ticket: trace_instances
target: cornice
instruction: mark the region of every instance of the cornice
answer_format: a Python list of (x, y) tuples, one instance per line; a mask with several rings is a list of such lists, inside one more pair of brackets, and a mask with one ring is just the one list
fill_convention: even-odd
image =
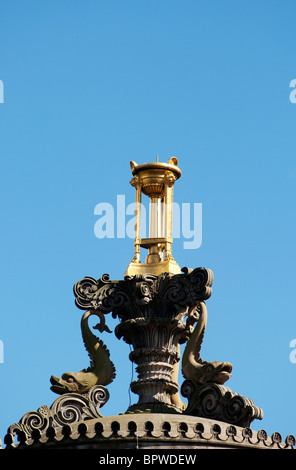
[(43, 433), (38, 429), (33, 430), (29, 437), (22, 432), (18, 433), (19, 442), (15, 443), (13, 434), (7, 434), (4, 441), (6, 445), (5, 449), (38, 448), (73, 448), (116, 449), (120, 448), (133, 449), (167, 449), (238, 448), (269, 449), (291, 449), (295, 447), (295, 437), (289, 434), (284, 441), (278, 431), (269, 436), (265, 430), (255, 431), (249, 428), (230, 425), (226, 423), (202, 418), (175, 414), (153, 413), (127, 413), (127, 414), (90, 419), (82, 422), (57, 427), (49, 426)]

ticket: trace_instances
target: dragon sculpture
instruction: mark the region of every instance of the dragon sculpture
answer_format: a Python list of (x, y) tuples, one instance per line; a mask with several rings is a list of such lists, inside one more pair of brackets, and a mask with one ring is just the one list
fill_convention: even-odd
[(85, 347), (91, 359), (90, 367), (89, 367), (78, 372), (66, 372), (61, 377), (51, 376), (50, 381), (52, 385), (50, 388), (54, 393), (61, 394), (72, 392), (83, 394), (87, 392), (95, 385), (100, 385), (105, 386), (112, 382), (115, 377), (115, 369), (114, 365), (110, 359), (110, 354), (104, 343), (93, 334), (90, 329), (88, 323), (89, 317), (92, 315), (97, 315), (100, 319), (100, 323), (93, 327), (101, 332), (106, 331), (112, 333), (105, 323), (105, 318), (102, 312), (95, 310), (90, 310), (85, 312), (81, 320), (81, 331)]
[(213, 361), (211, 362), (203, 361), (200, 356), (200, 351), (207, 322), (207, 310), (205, 302), (202, 301), (192, 307), (188, 314), (187, 323), (189, 327), (198, 320), (197, 324), (186, 345), (182, 359), (182, 373), (185, 378), (189, 380), (192, 380), (200, 384), (209, 383), (224, 384), (231, 376), (232, 368), (232, 364), (228, 362)]
[[(211, 362), (203, 361), (200, 356), (200, 351), (207, 323), (207, 311), (205, 302), (199, 302), (191, 307), (187, 315), (187, 329), (192, 331), (191, 335), (186, 345), (182, 359), (182, 373), (185, 379), (194, 381), (199, 384), (211, 383), (224, 384), (231, 376), (232, 368), (232, 364), (228, 362), (213, 361)], [(181, 399), (179, 392), (171, 395), (171, 403), (175, 406), (184, 411), (187, 405)], [(172, 374), (172, 380), (177, 383), (180, 363), (179, 361), (174, 364)], [(180, 353), (180, 345), (178, 345), (177, 353)], [(197, 321), (197, 324), (193, 330), (193, 326)]]

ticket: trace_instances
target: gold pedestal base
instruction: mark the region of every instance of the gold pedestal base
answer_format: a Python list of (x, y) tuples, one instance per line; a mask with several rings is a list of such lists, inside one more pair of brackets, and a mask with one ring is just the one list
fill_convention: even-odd
[(166, 260), (155, 263), (151, 263), (131, 262), (126, 270), (125, 275), (131, 276), (139, 274), (149, 274), (158, 275), (164, 272), (168, 272), (174, 274), (181, 274), (181, 269), (175, 260), (172, 258), (167, 260)]

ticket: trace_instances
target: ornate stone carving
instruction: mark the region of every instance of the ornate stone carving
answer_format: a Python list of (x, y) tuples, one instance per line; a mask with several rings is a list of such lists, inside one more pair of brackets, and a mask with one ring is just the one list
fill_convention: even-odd
[(86, 394), (80, 394), (72, 393), (64, 394), (56, 399), (50, 408), (45, 405), (41, 406), (38, 410), (26, 413), (19, 422), (11, 425), (8, 429), (8, 434), (12, 436), (18, 435), (21, 440), (26, 440), (31, 439), (34, 432), (39, 431), (41, 434), (46, 432), (51, 427), (56, 428), (66, 425), (70, 425), (91, 419), (101, 417), (100, 408), (109, 400), (109, 394), (106, 388), (101, 386), (95, 386)]
[(181, 274), (163, 273), (157, 276), (152, 274), (127, 276), (121, 281), (111, 281), (108, 275), (104, 275), (98, 280), (87, 277), (76, 283), (74, 287), (74, 293), (76, 297), (76, 304), (79, 308), (99, 310), (105, 314), (112, 312), (113, 317), (118, 317), (120, 321), (115, 330), (116, 336), (133, 345), (134, 350), (129, 358), (137, 364), (138, 379), (131, 384), (132, 391), (139, 395), (139, 402), (130, 409), (153, 409), (157, 405), (157, 410), (182, 412), (182, 403), (178, 396), (177, 373), (180, 359), (179, 350), (179, 343), (186, 341), (191, 330), (185, 319), (191, 307), (197, 303), (210, 297), (212, 290), (213, 272), (204, 268), (189, 269), (184, 267)]
[(140, 316), (151, 316), (152, 309), (154, 316), (169, 317), (176, 314), (177, 311), (187, 313), (189, 307), (198, 301), (207, 299), (211, 296), (212, 290), (213, 274), (211, 270), (204, 268), (189, 269), (184, 267), (181, 274), (174, 275), (169, 273), (163, 273), (157, 276), (149, 274), (145, 275), (125, 276), (124, 280), (110, 280), (109, 274), (104, 274), (98, 281), (90, 277), (86, 277), (76, 283), (74, 287), (75, 302), (78, 308), (85, 310), (99, 310), (105, 314), (112, 312), (114, 318), (118, 316), (121, 319), (134, 318)]
[(212, 419), (229, 423), (244, 427), (249, 427), (251, 423), (254, 419), (263, 419), (263, 410), (255, 406), (252, 400), (232, 392), (229, 388), (218, 384), (207, 384), (201, 385), (191, 380), (187, 380), (182, 384), (181, 391), (182, 395), (188, 398), (188, 406), (186, 409), (185, 414)]
[[(213, 272), (204, 268), (181, 269), (172, 256), (172, 211), (174, 182), (181, 176), (177, 158), (173, 157), (165, 164), (158, 162), (158, 156), (156, 162), (141, 165), (131, 162), (133, 177), (131, 184), (136, 188), (136, 196), (134, 256), (127, 269), (123, 280), (111, 280), (107, 273), (97, 280), (88, 276), (74, 284), (75, 303), (78, 308), (87, 311), (82, 315), (81, 325), (82, 337), (91, 360), (91, 366), (78, 372), (68, 372), (59, 377), (51, 376), (52, 390), (61, 395), (50, 407), (42, 406), (37, 410), (25, 414), (19, 422), (11, 425), (5, 438), (7, 448), (15, 447), (13, 436), (17, 435), (21, 448), (27, 446), (74, 448), (94, 447), (98, 449), (112, 449), (138, 446), (138, 440), (147, 448), (177, 448), (179, 443), (186, 448), (233, 447), (282, 448), (295, 446), (295, 436), (289, 435), (283, 444), (280, 433), (274, 433), (270, 439), (264, 429), (255, 434), (249, 427), (253, 419), (262, 419), (263, 413), (251, 400), (233, 392), (224, 385), (233, 369), (231, 363), (216, 361), (208, 362), (201, 359), (200, 352), (207, 321), (206, 301), (212, 294)], [(91, 315), (97, 315), (101, 321), (93, 328), (111, 333), (105, 322), (105, 315), (111, 313), (118, 321), (115, 331), (115, 336), (133, 346), (129, 358), (136, 364), (137, 378), (130, 385), (132, 391), (139, 396), (138, 402), (116, 417), (103, 418), (99, 410), (110, 397), (106, 387), (115, 377), (115, 369), (106, 346), (90, 330), (88, 320)], [(150, 198), (149, 237), (142, 240), (140, 232), (142, 193)], [(180, 361), (180, 344), (187, 342), (182, 360), (182, 372), (185, 379), (181, 389), (183, 396), (188, 398), (188, 407), (183, 403), (179, 394), (178, 376)], [(140, 263), (140, 247), (148, 249), (148, 255), (145, 263)]]
[(108, 350), (102, 341), (97, 338), (91, 331), (88, 324), (88, 320), (91, 315), (97, 315), (100, 319), (100, 323), (93, 327), (101, 332), (106, 331), (110, 333), (111, 332), (105, 323), (105, 317), (100, 311), (90, 310), (83, 314), (81, 321), (81, 330), (84, 343), (91, 359), (91, 366), (78, 372), (67, 372), (63, 374), (61, 378), (52, 375), (50, 380), (52, 384), (51, 390), (59, 394), (70, 393), (68, 392), (84, 393), (88, 392), (94, 385), (107, 385), (112, 382), (115, 377), (115, 368), (113, 363), (110, 359), (110, 355)]
[[(139, 414), (125, 414), (116, 416), (85, 420), (81, 423), (68, 424), (56, 427), (49, 426), (43, 433), (36, 428), (29, 437), (20, 431), (18, 435), (20, 448), (41, 449), (59, 448), (64, 449), (85, 449), (88, 445), (99, 450), (126, 448), (134, 449), (138, 448), (145, 449), (177, 449), (179, 443), (183, 448), (198, 449), (227, 449), (243, 448), (248, 449), (292, 449), (295, 445), (295, 437), (289, 434), (284, 440), (279, 433), (273, 433), (270, 438), (265, 430), (253, 431), (248, 427), (241, 427), (198, 417), (180, 415), (150, 414), (141, 413)], [(6, 434), (4, 441), (6, 448), (10, 449), (16, 446), (12, 434)]]
[(191, 379), (195, 382), (201, 383), (215, 383), (224, 384), (231, 376), (232, 368), (232, 364), (228, 362), (213, 361), (211, 362), (203, 361), (200, 356), (200, 350), (204, 335), (207, 322), (207, 310), (205, 302), (199, 302), (198, 304), (193, 306), (188, 315), (187, 321), (189, 324), (193, 324), (198, 320), (197, 324), (190, 338), (187, 343), (182, 360), (182, 372), (184, 377), (189, 380)]

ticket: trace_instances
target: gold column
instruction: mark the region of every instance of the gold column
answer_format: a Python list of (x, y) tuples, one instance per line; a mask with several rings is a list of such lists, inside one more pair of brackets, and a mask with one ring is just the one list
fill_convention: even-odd
[(166, 218), (165, 225), (166, 229), (165, 240), (166, 238), (165, 245), (165, 260), (173, 259), (172, 252), (172, 240), (173, 242), (172, 233), (172, 223), (173, 201), (173, 186), (175, 182), (176, 178), (173, 174), (167, 173), (164, 178), (165, 182), (165, 190), (164, 197), (165, 205), (164, 203), (165, 217)]
[(141, 218), (141, 183), (138, 177), (134, 177), (131, 181), (131, 185), (135, 187), (136, 191), (135, 212), (135, 239), (134, 244), (135, 250), (134, 254), (133, 261), (137, 263), (140, 262), (140, 244), (141, 240), (140, 236)]
[[(132, 173), (134, 177), (131, 181), (131, 185), (136, 188), (135, 234), (134, 247), (134, 256), (124, 275), (149, 274), (159, 275), (163, 272), (169, 272), (176, 274), (181, 272), (179, 265), (175, 261), (172, 254), (172, 219), (173, 197), (173, 187), (175, 182), (181, 175), (181, 171), (178, 166), (178, 159), (172, 156), (167, 163), (156, 162), (138, 165), (135, 161), (130, 162)], [(142, 193), (150, 198), (150, 213), (149, 236), (145, 239), (141, 239), (140, 230)], [(144, 263), (140, 262), (140, 247), (148, 249), (148, 255)]]

